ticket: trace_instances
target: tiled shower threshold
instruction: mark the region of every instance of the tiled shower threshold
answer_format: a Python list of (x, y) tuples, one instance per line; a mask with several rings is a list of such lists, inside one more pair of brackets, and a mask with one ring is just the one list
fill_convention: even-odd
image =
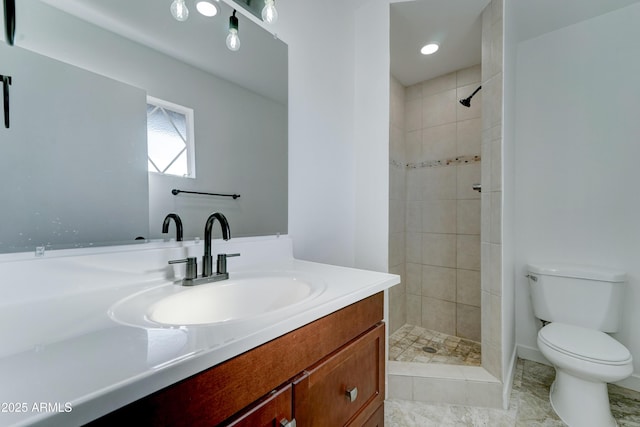
[(387, 395), (389, 399), (400, 399), (414, 401), (460, 404), (498, 408), (502, 407), (503, 397), (502, 383), (481, 366), (481, 347), (480, 343), (412, 325), (405, 325), (389, 336), (388, 381)]

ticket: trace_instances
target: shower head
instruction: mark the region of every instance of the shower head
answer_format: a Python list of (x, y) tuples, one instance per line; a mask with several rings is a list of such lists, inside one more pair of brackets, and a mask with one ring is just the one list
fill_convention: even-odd
[(466, 107), (470, 107), (471, 105), (471, 98), (480, 90), (482, 86), (479, 86), (469, 97), (462, 99), (459, 100), (460, 104), (461, 104)]

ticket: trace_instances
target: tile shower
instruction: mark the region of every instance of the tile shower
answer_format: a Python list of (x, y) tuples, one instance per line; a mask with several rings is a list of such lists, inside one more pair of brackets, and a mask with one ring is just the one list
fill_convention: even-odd
[[(407, 336), (419, 336), (413, 343), (430, 341), (434, 336), (452, 336), (442, 342), (479, 342), (481, 330), (480, 235), (481, 195), (471, 187), (481, 181), (481, 91), (474, 97), (470, 108), (462, 106), (457, 100), (467, 97), (481, 84), (481, 66), (476, 65), (404, 88), (395, 78), (391, 77), (390, 134), (390, 271), (402, 275), (403, 284), (393, 289), (390, 298), (390, 342), (407, 342)], [(436, 349), (439, 357), (420, 355), (413, 360), (460, 364), (466, 358), (471, 366), (479, 363), (479, 345), (474, 345), (475, 357), (461, 356), (445, 346)], [(392, 346), (390, 350), (392, 360), (407, 360), (408, 353)], [(406, 324), (414, 328), (408, 335)], [(450, 362), (444, 362), (446, 355), (452, 356)]]

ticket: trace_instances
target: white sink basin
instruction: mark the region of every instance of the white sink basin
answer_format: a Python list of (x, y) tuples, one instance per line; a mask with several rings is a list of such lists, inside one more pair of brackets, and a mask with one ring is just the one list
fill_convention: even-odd
[(294, 277), (281, 277), (234, 279), (211, 284), (198, 285), (187, 291), (172, 295), (162, 299), (150, 307), (147, 313), (149, 319), (158, 323), (180, 325), (209, 324), (253, 317), (287, 307), (291, 305), (305, 300), (311, 296), (314, 290), (311, 283)]
[(126, 324), (149, 327), (164, 325), (171, 327), (182, 326), (227, 324), (239, 321), (258, 318), (297, 305), (314, 298), (324, 292), (325, 286), (322, 281), (285, 273), (245, 273), (235, 275), (227, 280), (187, 287), (176, 284), (164, 285), (137, 293), (126, 298), (115, 304), (109, 311), (110, 316), (115, 320)]

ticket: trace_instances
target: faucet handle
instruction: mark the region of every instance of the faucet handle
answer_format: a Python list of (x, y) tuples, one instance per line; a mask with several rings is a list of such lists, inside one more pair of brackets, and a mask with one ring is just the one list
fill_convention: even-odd
[(184, 259), (175, 260), (171, 260), (167, 263), (172, 264), (185, 263), (187, 264), (186, 269), (185, 279), (188, 280), (197, 278), (197, 257), (188, 257)]
[(232, 254), (218, 254), (217, 259), (217, 274), (227, 274), (227, 263), (226, 261), (228, 257), (236, 257), (242, 255), (239, 253), (234, 253)]

